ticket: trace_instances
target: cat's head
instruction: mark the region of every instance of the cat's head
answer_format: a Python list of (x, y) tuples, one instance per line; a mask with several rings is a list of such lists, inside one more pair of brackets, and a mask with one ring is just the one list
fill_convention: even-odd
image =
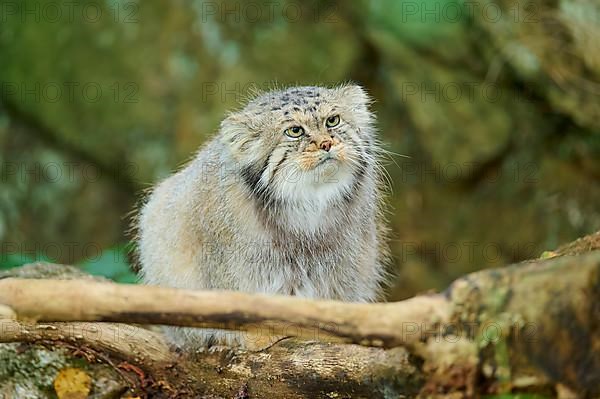
[(223, 122), (221, 128), (221, 140), (228, 147), (235, 162), (240, 166), (239, 171), (243, 182), (251, 191), (264, 200), (291, 203), (320, 200), (328, 202), (350, 196), (360, 186), (361, 180), (368, 177), (374, 162), (374, 118), (368, 107), (371, 100), (361, 87), (354, 85), (348, 85), (335, 88), (313, 87), (296, 87), (262, 94), (251, 101), (240, 111), (230, 114)]

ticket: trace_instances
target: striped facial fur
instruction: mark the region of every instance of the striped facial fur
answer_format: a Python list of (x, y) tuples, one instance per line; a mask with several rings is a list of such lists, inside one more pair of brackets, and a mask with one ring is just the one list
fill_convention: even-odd
[(369, 98), (360, 86), (344, 86), (339, 88), (299, 87), (264, 94), (254, 99), (242, 110), (232, 114), (223, 122), (221, 132), (222, 141), (229, 147), (232, 156), (240, 167), (241, 181), (264, 209), (279, 210), (283, 207), (294, 210), (299, 218), (307, 218), (304, 210), (319, 211), (339, 201), (351, 201), (365, 179), (373, 174), (375, 140), (372, 114), (368, 111)]

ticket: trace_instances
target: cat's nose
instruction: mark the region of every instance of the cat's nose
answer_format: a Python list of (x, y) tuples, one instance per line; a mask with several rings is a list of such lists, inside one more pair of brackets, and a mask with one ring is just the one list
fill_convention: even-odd
[(328, 137), (324, 137), (319, 144), (319, 148), (323, 150), (328, 151), (330, 150), (333, 143), (332, 139)]

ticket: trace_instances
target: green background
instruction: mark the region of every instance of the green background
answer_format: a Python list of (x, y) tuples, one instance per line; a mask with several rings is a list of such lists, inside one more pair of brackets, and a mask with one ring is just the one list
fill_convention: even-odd
[(334, 1), (95, 1), (67, 2), (29, 1), (0, 3), (0, 213), (1, 267), (10, 267), (38, 259), (79, 264), (91, 272), (125, 282), (136, 281), (129, 269), (131, 238), (127, 233), (131, 214), (143, 191), (184, 163), (203, 142), (214, 134), (226, 111), (239, 106), (253, 89), (290, 85), (336, 84), (351, 81), (363, 84), (372, 95), (379, 128), (387, 150), (410, 157), (393, 156), (384, 161), (392, 181), (389, 218), (393, 230), (390, 299), (399, 299), (430, 289), (443, 289), (451, 280), (465, 273), (538, 256), (544, 251), (600, 228), (600, 5), (588, 0), (539, 1)]

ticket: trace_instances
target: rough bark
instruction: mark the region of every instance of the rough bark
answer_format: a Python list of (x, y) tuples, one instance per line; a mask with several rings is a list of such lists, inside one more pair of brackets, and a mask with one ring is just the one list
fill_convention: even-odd
[[(228, 293), (189, 293), (151, 287), (120, 286), (90, 281), (53, 282), (10, 278), (0, 279), (0, 302), (4, 319), (0, 342), (27, 342), (27, 350), (44, 344), (48, 351), (73, 350), (75, 356), (83, 352), (88, 363), (98, 361), (112, 366), (121, 385), (138, 393), (152, 396), (211, 397), (270, 397), (274, 398), (327, 397), (411, 397), (455, 393), (458, 397), (497, 392), (533, 392), (554, 396), (572, 393), (584, 397), (597, 397), (600, 393), (600, 253), (597, 233), (534, 260), (504, 268), (478, 272), (459, 279), (442, 294), (422, 296), (398, 303), (363, 305)], [(281, 323), (303, 328), (287, 328), (286, 333), (304, 338), (360, 343), (367, 346), (286, 339), (260, 351), (233, 350), (220, 348), (192, 354), (185, 354), (169, 348), (158, 332), (123, 324), (93, 323), (89, 321), (172, 324), (269, 331), (278, 336), (281, 331), (265, 329)], [(12, 275), (36, 277), (35, 273), (21, 272)], [(147, 302), (146, 295), (160, 295)], [(28, 270), (45, 267), (31, 265)]]

